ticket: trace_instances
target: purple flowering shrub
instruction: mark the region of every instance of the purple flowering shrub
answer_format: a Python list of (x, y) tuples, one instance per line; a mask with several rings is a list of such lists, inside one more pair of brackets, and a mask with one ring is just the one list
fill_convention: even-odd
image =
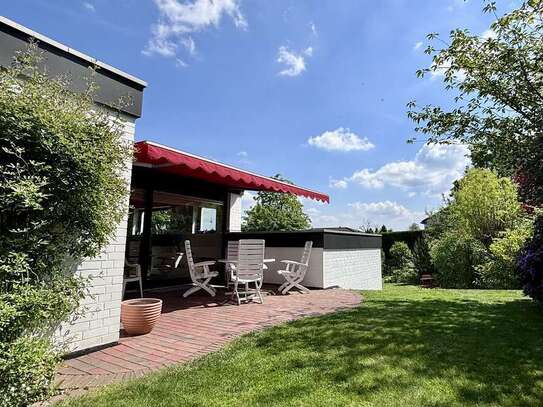
[(519, 275), (523, 288), (524, 293), (535, 300), (543, 302), (543, 216), (539, 216), (534, 225), (534, 235), (525, 245), (519, 254), (517, 261), (517, 267)]

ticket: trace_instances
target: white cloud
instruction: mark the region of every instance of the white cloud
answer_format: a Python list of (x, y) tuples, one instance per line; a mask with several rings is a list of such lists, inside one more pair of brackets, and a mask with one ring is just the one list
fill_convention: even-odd
[(308, 139), (308, 144), (315, 147), (329, 151), (340, 151), (344, 152), (355, 151), (365, 151), (375, 148), (374, 144), (369, 141), (366, 137), (361, 138), (356, 134), (347, 128), (339, 127), (338, 129), (330, 131), (326, 131), (320, 135), (312, 137)]
[(312, 34), (316, 37), (318, 37), (318, 33), (316, 25), (312, 22), (310, 23), (310, 27)]
[(313, 54), (313, 49), (310, 45), (310, 47), (307, 47), (303, 52), (303, 54), (309, 57), (311, 57)]
[(421, 48), (423, 44), (423, 42), (421, 41), (417, 42), (416, 42), (413, 47), (414, 50), (417, 50)]
[(462, 177), (465, 169), (470, 163), (467, 146), (461, 145), (453, 145), (434, 144), (423, 146), (417, 153), (414, 160), (391, 162), (386, 164), (374, 171), (366, 168), (355, 172), (351, 177), (343, 179), (346, 181), (356, 183), (367, 188), (377, 189), (389, 186), (400, 188), (412, 192), (418, 192), (433, 196), (438, 196), (451, 188), (452, 182)]
[(247, 23), (240, 9), (240, 0), (192, 0), (187, 2), (178, 0), (153, 0), (159, 11), (159, 21), (152, 28), (152, 36), (143, 52), (146, 56), (156, 54), (166, 57), (175, 57), (180, 44), (191, 54), (195, 54), (196, 46), (191, 34), (200, 32), (211, 26), (218, 27), (223, 16), (227, 16), (231, 18), (236, 26), (243, 29), (247, 27)]
[(246, 158), (247, 156), (248, 158), (248, 153), (245, 151), (239, 151), (237, 154), (237, 156)]
[(339, 180), (331, 179), (329, 183), (329, 185), (331, 188), (340, 189), (346, 189), (348, 185), (347, 181), (343, 180)]
[(495, 39), (497, 38), (497, 34), (494, 30), (490, 29), (486, 29), (481, 35), (481, 39), (483, 40), (490, 39)]
[(285, 69), (281, 70), (278, 75), (285, 76), (297, 76), (306, 70), (306, 65), (304, 56), (312, 56), (305, 53), (309, 49), (312, 55), (312, 48), (310, 47), (300, 53), (291, 50), (285, 46), (281, 46), (278, 51), (277, 62), (285, 65)]
[(188, 67), (188, 64), (181, 59), (180, 58), (176, 58), (176, 66), (182, 68), (184, 68)]
[(419, 223), (425, 216), (425, 212), (414, 211), (397, 202), (386, 200), (385, 201), (369, 202), (355, 202), (349, 203), (346, 207), (336, 208), (327, 208), (328, 212), (307, 209), (306, 211), (311, 217), (313, 227), (334, 227), (343, 226), (350, 227), (355, 229), (368, 224), (391, 227), (395, 230), (405, 230), (413, 223)]
[(91, 12), (95, 12), (96, 11), (95, 7), (92, 3), (88, 2), (83, 2), (82, 4), (85, 9)]
[(257, 193), (252, 191), (244, 191), (242, 198), (242, 214), (244, 214), (249, 210), (256, 204), (255, 199)]

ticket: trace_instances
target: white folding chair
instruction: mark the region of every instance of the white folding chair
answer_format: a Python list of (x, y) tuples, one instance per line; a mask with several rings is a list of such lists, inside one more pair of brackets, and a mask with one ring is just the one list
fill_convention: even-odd
[(226, 259), (231, 262), (227, 262), (225, 267), (226, 277), (226, 285), (227, 289), (234, 284), (233, 277), (235, 273), (236, 265), (238, 259), (239, 243), (238, 241), (228, 241), (227, 246)]
[(278, 290), (283, 294), (288, 293), (292, 288), (296, 287), (304, 293), (310, 293), (309, 289), (301, 285), (307, 271), (313, 242), (311, 241), (306, 241), (301, 260), (300, 262), (289, 260), (282, 260), (281, 262), (287, 265), (285, 270), (279, 270), (278, 274), (282, 275), (287, 281), (281, 285)]
[(207, 261), (196, 263), (194, 263), (191, 249), (190, 240), (185, 240), (185, 251), (191, 279), (194, 285), (195, 286), (186, 291), (183, 295), (184, 298), (202, 289), (207, 292), (213, 297), (216, 295), (216, 291), (209, 285), (211, 278), (218, 276), (218, 272), (212, 271), (209, 270), (209, 266), (215, 265), (216, 261)]
[(124, 298), (126, 290), (127, 283), (134, 282), (139, 282), (140, 298), (143, 298), (142, 277), (141, 271), (141, 267), (139, 264), (130, 262), (125, 258), (124, 274), (123, 279), (123, 290), (122, 297)]
[[(262, 304), (263, 300), (261, 293), (261, 288), (263, 280), (264, 259), (265, 251), (265, 241), (258, 239), (241, 239), (239, 242), (238, 253), (238, 257), (232, 277), (234, 285), (234, 293), (236, 296), (238, 305), (242, 304), (241, 303), (239, 286), (242, 285), (245, 289), (241, 292), (244, 296), (244, 300), (248, 301), (252, 296), (257, 295)], [(255, 289), (248, 289), (251, 283), (255, 285)]]

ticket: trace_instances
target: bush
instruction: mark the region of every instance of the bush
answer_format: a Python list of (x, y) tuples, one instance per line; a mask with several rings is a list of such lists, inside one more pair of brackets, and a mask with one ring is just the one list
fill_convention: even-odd
[(490, 258), (483, 264), (477, 268), (478, 276), (478, 285), (483, 288), (498, 289), (516, 289), (520, 288), (520, 281), (516, 266), (517, 256), (528, 238), (532, 236), (533, 230), (532, 222), (528, 220), (517, 228), (506, 231), (502, 237), (495, 239), (490, 246)]
[(418, 276), (422, 276), (424, 274), (433, 274), (434, 270), (431, 258), (428, 244), (426, 238), (422, 237), (422, 238), (416, 241), (414, 246), (413, 253), (413, 260), (414, 266)]
[(434, 274), (437, 284), (444, 288), (473, 288), (476, 284), (476, 267), (484, 262), (486, 255), (486, 251), (484, 245), (476, 239), (457, 233), (448, 232), (439, 239), (433, 243), (430, 251), (432, 261), (436, 271)]
[(418, 279), (413, 262), (413, 256), (407, 244), (403, 242), (395, 242), (390, 249), (389, 254), (386, 262), (385, 277), (386, 282), (411, 284), (416, 283)]
[(92, 99), (93, 85), (83, 94), (75, 94), (67, 90), (67, 79), (50, 80), (38, 67), (42, 59), (33, 43), (29, 51), (18, 56), (12, 67), (0, 71), (0, 397), (6, 406), (26, 406), (47, 396), (58, 355), (51, 340), (51, 333), (55, 326), (75, 311), (84, 293), (85, 281), (67, 272), (67, 263), (96, 255), (112, 235), (125, 212), (128, 187), (123, 177), (132, 149), (122, 140), (123, 123), (96, 106)]
[(539, 301), (543, 301), (543, 216), (539, 215), (534, 225), (534, 232), (533, 236), (524, 246), (520, 252), (516, 264), (522, 287), (525, 294), (535, 300)]

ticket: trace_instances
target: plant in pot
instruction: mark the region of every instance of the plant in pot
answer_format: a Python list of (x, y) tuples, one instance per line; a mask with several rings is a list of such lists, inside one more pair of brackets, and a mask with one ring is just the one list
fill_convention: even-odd
[(162, 300), (155, 298), (138, 298), (121, 302), (121, 321), (126, 332), (130, 335), (137, 335), (146, 334), (152, 331), (161, 314), (162, 306)]

